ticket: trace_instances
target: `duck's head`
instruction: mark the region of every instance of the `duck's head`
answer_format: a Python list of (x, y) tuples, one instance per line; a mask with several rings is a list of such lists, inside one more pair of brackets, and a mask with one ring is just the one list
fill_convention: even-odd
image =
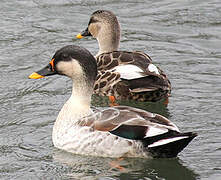
[(113, 51), (118, 50), (120, 38), (120, 26), (116, 16), (110, 11), (104, 10), (98, 10), (93, 13), (92, 14), (89, 21), (88, 26), (85, 30), (78, 34), (76, 37), (80, 39), (84, 37), (85, 36), (92, 36), (98, 40), (100, 51), (99, 53), (109, 52)]
[(56, 52), (51, 60), (47, 66), (36, 72), (32, 73), (29, 77), (29, 78), (34, 79), (38, 79), (47, 76), (56, 75), (54, 74), (64, 75), (69, 77), (75, 82), (81, 82), (82, 80), (88, 84), (93, 87), (93, 85), (97, 75), (97, 68), (96, 61), (92, 54), (87, 50), (84, 48), (77, 46), (73, 45), (69, 45), (62, 48), (57, 51)]

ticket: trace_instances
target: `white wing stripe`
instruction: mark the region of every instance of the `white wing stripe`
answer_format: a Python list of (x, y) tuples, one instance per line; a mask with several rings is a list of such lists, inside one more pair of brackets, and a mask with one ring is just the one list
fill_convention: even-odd
[(148, 129), (148, 130), (144, 138), (157, 136), (158, 135), (163, 134), (168, 132), (168, 129), (164, 128), (155, 127), (151, 126), (153, 127), (149, 126)]
[(176, 137), (167, 139), (162, 139), (156, 142), (155, 142), (147, 147), (149, 147), (149, 148), (158, 146), (170, 143), (170, 142), (179, 141), (177, 140), (188, 138), (188, 136), (184, 136), (180, 137)]
[(157, 74), (160, 75), (160, 74), (157, 68), (154, 64), (149, 64), (148, 69), (149, 71)]
[(120, 73), (121, 77), (122, 78), (130, 80), (130, 79), (134, 79), (144, 77), (143, 74), (142, 76), (143, 71), (142, 69), (134, 65), (128, 64), (126, 65), (120, 65), (115, 67), (114, 70), (119, 73)]

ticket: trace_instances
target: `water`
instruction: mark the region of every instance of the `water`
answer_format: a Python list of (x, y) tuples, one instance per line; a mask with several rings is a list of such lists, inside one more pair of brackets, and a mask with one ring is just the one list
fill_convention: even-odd
[[(0, 75), (1, 79), (0, 88), (0, 179), (81, 179), (85, 180), (94, 179), (104, 180), (135, 179), (145, 180), (166, 179), (172, 180), (183, 179), (187, 180), (198, 179), (211, 179), (216, 180), (221, 179), (221, 118), (220, 114), (221, 100), (221, 4), (219, 0), (204, 1), (200, 0), (185, 0), (181, 1), (175, 0), (154, 1), (128, 0), (119, 1), (113, 0), (31, 0), (1, 0), (0, 5)], [(64, 77), (53, 77), (35, 81), (27, 78), (30, 73), (46, 65), (56, 50), (65, 45), (74, 44), (84, 46), (94, 54), (99, 50), (95, 41), (91, 39), (76, 40), (75, 35), (86, 28), (90, 14), (97, 9), (107, 9), (113, 11), (119, 18), (122, 30), (121, 49), (126, 50), (139, 50), (147, 52), (156, 64), (160, 66), (168, 75), (172, 83), (172, 94), (168, 108), (158, 104), (130, 104), (165, 115), (175, 123), (183, 131), (196, 131), (199, 135), (176, 159), (155, 159), (151, 160), (131, 158), (123, 160), (122, 165), (125, 169), (121, 171), (110, 168), (109, 162), (113, 159), (73, 155), (54, 148), (51, 139), (51, 134), (54, 121), (65, 100), (69, 97), (71, 90), (71, 84), (69, 79)], [(93, 103), (98, 106), (106, 104), (105, 100), (95, 97)]]

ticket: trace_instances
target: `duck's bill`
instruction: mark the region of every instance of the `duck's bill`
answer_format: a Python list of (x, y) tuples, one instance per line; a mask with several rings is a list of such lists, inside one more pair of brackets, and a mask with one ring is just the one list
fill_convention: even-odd
[(86, 36), (91, 36), (91, 34), (88, 30), (88, 28), (75, 36), (77, 37), (76, 38), (80, 39)]
[(58, 73), (56, 73), (56, 72), (52, 70), (50, 63), (49, 65), (42, 69), (36, 72), (32, 73), (29, 77), (31, 79), (37, 79), (44, 78), (46, 76), (50, 76)]
[(31, 79), (39, 79), (44, 77), (46, 76), (43, 76), (35, 72), (33, 73), (28, 77)]

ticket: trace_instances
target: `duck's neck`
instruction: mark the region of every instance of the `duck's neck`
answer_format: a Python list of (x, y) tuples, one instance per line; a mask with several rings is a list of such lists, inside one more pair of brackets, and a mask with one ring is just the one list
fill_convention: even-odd
[(74, 107), (78, 109), (82, 109), (82, 112), (84, 112), (90, 109), (91, 100), (91, 96), (93, 92), (93, 89), (87, 86), (90, 86), (84, 81), (83, 83), (81, 79), (78, 79), (79, 83), (75, 81), (75, 83), (73, 83), (72, 92), (71, 96), (69, 100), (71, 103), (72, 107)]
[(99, 51), (96, 56), (97, 56), (103, 53), (109, 53), (107, 52), (117, 51), (119, 47), (120, 39), (120, 27), (115, 28), (114, 30), (109, 27), (105, 29), (100, 32), (105, 32), (100, 34), (99, 34), (97, 38), (96, 38), (98, 42), (99, 46)]
[(67, 125), (70, 124), (74, 125), (75, 123), (77, 124), (81, 118), (82, 117), (86, 116), (91, 113), (90, 105), (91, 101), (91, 96), (93, 92), (93, 86), (88, 85), (85, 81), (81, 79), (77, 79), (73, 84), (72, 93), (71, 97), (68, 100), (64, 105), (60, 112), (56, 121), (56, 123), (57, 123), (61, 122), (64, 126), (65, 122)]

